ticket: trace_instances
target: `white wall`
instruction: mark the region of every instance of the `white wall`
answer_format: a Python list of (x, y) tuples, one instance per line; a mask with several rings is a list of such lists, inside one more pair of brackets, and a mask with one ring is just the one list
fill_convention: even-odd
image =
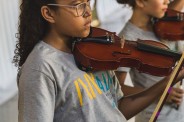
[(0, 105), (9, 99), (14, 95), (17, 93), (16, 75), (16, 71), (17, 71), (13, 64), (11, 63), (13, 58), (15, 46), (16, 39), (15, 37), (15, 33), (17, 33), (18, 9), (18, 0), (0, 0)]

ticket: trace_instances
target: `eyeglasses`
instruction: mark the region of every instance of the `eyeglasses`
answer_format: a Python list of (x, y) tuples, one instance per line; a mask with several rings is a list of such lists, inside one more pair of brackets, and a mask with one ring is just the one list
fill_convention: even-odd
[(77, 5), (68, 5), (54, 4), (48, 4), (46, 5), (52, 6), (65, 7), (72, 8), (70, 9), (75, 9), (75, 10), (77, 14), (77, 16), (83, 16), (85, 13), (88, 5), (89, 9), (90, 7), (90, 0), (87, 2), (83, 2)]

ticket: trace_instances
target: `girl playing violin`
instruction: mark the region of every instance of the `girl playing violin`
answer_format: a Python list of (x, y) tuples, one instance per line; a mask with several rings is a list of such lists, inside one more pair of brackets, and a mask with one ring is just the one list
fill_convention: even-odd
[[(75, 122), (124, 122), (148, 106), (155, 99), (161, 95), (169, 79), (165, 78), (147, 90), (139, 94), (127, 97), (123, 97), (122, 91), (118, 81), (114, 74), (110, 71), (86, 72), (79, 70), (76, 65), (72, 51), (72, 44), (75, 39), (74, 37), (78, 37), (82, 38), (88, 36), (90, 30), (91, 16), (90, 0), (22, 0), (20, 10), (21, 9), (19, 31), (19, 35), (14, 58), (14, 62), (19, 68), (18, 80), (19, 96), (19, 122)], [(184, 77), (184, 70), (182, 70), (179, 75), (177, 81)]]
[[(169, 1), (170, 0), (117, 0), (119, 3), (123, 4), (127, 4), (131, 6), (133, 10), (133, 14), (130, 20), (125, 26), (125, 28), (119, 33), (120, 37), (124, 36), (127, 40), (137, 41), (138, 39), (159, 41), (163, 40), (156, 37), (153, 31), (153, 26), (151, 23), (152, 16), (153, 17), (159, 18), (163, 17), (168, 7)], [(134, 94), (143, 90), (164, 79), (164, 77), (158, 77), (143, 73), (141, 73), (138, 71), (134, 69), (125, 68), (121, 67), (123, 68), (119, 68), (116, 74), (119, 80), (120, 82), (121, 80), (122, 89), (125, 95), (127, 95)], [(164, 106), (158, 118), (158, 122), (183, 122), (184, 120), (184, 103), (182, 102), (184, 90), (179, 88), (175, 88), (173, 87), (167, 100), (167, 102)], [(136, 116), (135, 120), (137, 121), (135, 122), (148, 122), (156, 106), (157, 102), (155, 102)], [(169, 6), (177, 10), (181, 10), (184, 5), (184, 0), (176, 0)], [(131, 79), (133, 83), (134, 87), (131, 87), (124, 84), (124, 82), (127, 72), (131, 73), (130, 74)], [(173, 50), (177, 50), (177, 43), (170, 41), (162, 41), (163, 42), (167, 45)], [(180, 105), (179, 110), (174, 109), (175, 104)]]

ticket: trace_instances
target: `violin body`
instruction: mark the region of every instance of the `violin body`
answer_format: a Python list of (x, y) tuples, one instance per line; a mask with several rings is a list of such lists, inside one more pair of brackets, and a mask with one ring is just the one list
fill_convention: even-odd
[(164, 17), (160, 19), (156, 19), (154, 22), (154, 31), (157, 36), (162, 39), (173, 41), (175, 41), (184, 40), (184, 13), (169, 9), (168, 9), (166, 13), (165, 17)]
[(113, 40), (112, 43), (101, 43), (93, 42), (93, 40), (89, 41), (82, 41), (76, 42), (74, 47), (74, 51), (73, 51), (75, 59), (80, 69), (87, 71), (92, 71), (115, 70), (119, 67), (126, 67), (135, 68), (141, 72), (146, 73), (153, 75), (160, 76), (165, 76), (170, 74), (174, 65), (175, 65), (176, 60), (180, 57), (168, 56), (156, 53), (151, 52), (153, 51), (148, 51), (142, 50), (138, 48), (141, 43), (145, 43), (149, 45), (153, 45), (160, 48), (164, 49), (168, 49), (168, 47), (161, 43), (147, 40), (131, 41), (126, 40), (122, 49), (121, 46), (120, 41), (121, 39), (113, 33), (112, 33), (102, 29), (96, 28), (92, 28), (91, 35), (87, 38), (93, 37), (97, 37), (106, 35), (112, 35)]

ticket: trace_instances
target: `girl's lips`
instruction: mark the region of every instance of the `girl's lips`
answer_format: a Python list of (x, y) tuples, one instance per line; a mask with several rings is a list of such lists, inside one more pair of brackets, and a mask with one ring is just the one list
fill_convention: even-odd
[(164, 8), (163, 11), (167, 11), (167, 8)]
[(91, 26), (91, 21), (89, 21), (85, 23), (84, 26)]

